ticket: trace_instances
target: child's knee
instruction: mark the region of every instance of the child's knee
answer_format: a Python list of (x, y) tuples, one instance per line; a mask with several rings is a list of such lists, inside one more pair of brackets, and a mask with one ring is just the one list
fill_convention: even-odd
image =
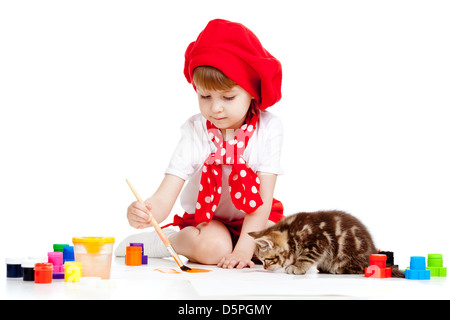
[(231, 237), (228, 239), (224, 237), (212, 237), (209, 239), (202, 239), (202, 241), (198, 242), (196, 246), (196, 255), (197, 255), (196, 259), (199, 263), (206, 264), (217, 264), (221, 260), (223, 256), (232, 252), (233, 247), (232, 246)]

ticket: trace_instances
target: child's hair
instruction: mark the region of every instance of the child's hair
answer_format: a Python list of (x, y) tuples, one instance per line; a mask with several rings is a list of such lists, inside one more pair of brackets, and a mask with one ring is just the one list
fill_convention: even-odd
[(193, 76), (193, 81), (196, 87), (201, 88), (205, 90), (211, 90), (215, 91), (228, 90), (232, 89), (233, 87), (237, 85), (234, 81), (227, 77), (223, 72), (216, 68), (209, 66), (199, 66), (194, 69)]

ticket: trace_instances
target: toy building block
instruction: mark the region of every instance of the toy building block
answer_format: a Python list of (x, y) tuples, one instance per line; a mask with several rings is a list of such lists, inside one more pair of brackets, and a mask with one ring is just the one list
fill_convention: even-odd
[(369, 257), (370, 262), (370, 266), (365, 268), (365, 277), (370, 278), (390, 278), (391, 276), (391, 268), (386, 268), (386, 264), (387, 256), (384, 254), (371, 254)]
[(412, 256), (410, 259), (410, 268), (405, 270), (405, 277), (406, 279), (415, 280), (429, 280), (430, 278), (431, 271), (426, 269), (425, 257), (419, 256)]
[(430, 270), (431, 277), (446, 277), (447, 275), (447, 268), (443, 266), (443, 261), (442, 254), (428, 254), (427, 266), (426, 269)]
[(392, 269), (399, 269), (397, 264), (396, 266), (394, 263), (394, 252), (390, 251), (382, 251), (380, 250), (376, 253), (381, 254), (387, 255), (386, 266), (391, 268)]
[(79, 282), (81, 277), (82, 277), (82, 262), (68, 261), (64, 264), (65, 268), (65, 276), (64, 278), (65, 282)]

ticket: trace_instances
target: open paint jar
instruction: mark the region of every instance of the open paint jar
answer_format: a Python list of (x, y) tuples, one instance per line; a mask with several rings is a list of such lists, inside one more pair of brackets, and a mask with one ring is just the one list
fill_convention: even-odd
[(103, 279), (109, 279), (110, 277), (112, 255), (115, 238), (111, 237), (81, 237), (77, 238), (73, 238), (75, 261), (82, 263), (82, 277), (99, 277)]

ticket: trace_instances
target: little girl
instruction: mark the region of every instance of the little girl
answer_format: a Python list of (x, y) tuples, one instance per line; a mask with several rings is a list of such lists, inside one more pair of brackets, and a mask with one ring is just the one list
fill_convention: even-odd
[[(264, 110), (280, 100), (282, 72), (280, 62), (264, 49), (257, 37), (243, 25), (219, 19), (210, 21), (195, 41), (186, 49), (184, 74), (188, 82), (192, 84), (198, 96), (200, 113), (190, 118), (182, 127), (182, 138), (176, 148), (161, 184), (155, 193), (145, 201), (146, 207), (135, 201), (128, 207), (127, 216), (130, 226), (140, 229), (151, 226), (148, 213), (149, 209), (158, 224), (167, 218), (186, 181), (189, 181), (180, 196), (181, 205), (185, 211), (183, 217), (175, 216), (172, 225), (181, 228), (179, 232), (169, 229), (164, 230), (176, 252), (194, 262), (216, 265), (223, 268), (235, 268), (254, 267), (252, 260), (254, 249), (254, 240), (246, 233), (260, 230), (279, 221), (283, 216), (283, 205), (273, 197), (277, 175), (282, 173), (280, 166), (280, 156), (283, 134), (280, 118)], [(143, 242), (146, 253), (151, 257), (170, 256), (155, 232), (130, 235), (116, 249), (116, 256), (125, 256), (125, 248), (131, 242)]]

